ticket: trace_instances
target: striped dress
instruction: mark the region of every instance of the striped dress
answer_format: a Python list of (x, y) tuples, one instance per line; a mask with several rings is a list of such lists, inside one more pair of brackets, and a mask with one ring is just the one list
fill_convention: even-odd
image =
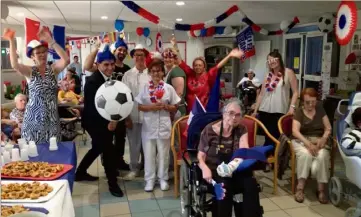
[(57, 90), (58, 90), (56, 78), (51, 66), (47, 66), (44, 77), (42, 77), (37, 67), (33, 67), (31, 76), (28, 80), (29, 94), (29, 100), (27, 104), (22, 127), (22, 138), (24, 138), (28, 141), (33, 141), (37, 144), (48, 142), (50, 138), (54, 136), (57, 137), (57, 141), (60, 141), (60, 128), (58, 112), (57, 95)]

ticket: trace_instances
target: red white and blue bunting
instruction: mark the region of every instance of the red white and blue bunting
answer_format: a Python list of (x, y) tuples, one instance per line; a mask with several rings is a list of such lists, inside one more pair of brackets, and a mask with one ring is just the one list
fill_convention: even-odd
[[(228, 27), (215, 27), (214, 25), (218, 24), (225, 20), (231, 15), (238, 12), (241, 17), (241, 21), (252, 27), (253, 31), (258, 32), (265, 35), (279, 35), (284, 33), (288, 31), (294, 27), (298, 22), (299, 24), (299, 20), (296, 16), (292, 21), (285, 21), (281, 22), (279, 30), (273, 31), (269, 31), (260, 27), (251, 20), (239, 9), (237, 5), (233, 5), (233, 6), (223, 13), (215, 18), (211, 20), (206, 21), (202, 23), (192, 24), (183, 24), (175, 23), (173, 27), (169, 27), (174, 30), (185, 31), (189, 31), (189, 35), (195, 37), (206, 37), (211, 36), (215, 34), (225, 34), (224, 33), (220, 33)], [(127, 7), (134, 12), (138, 14), (149, 21), (155, 24), (160, 24), (160, 18), (148, 11), (138, 5), (132, 1), (120, 1)]]

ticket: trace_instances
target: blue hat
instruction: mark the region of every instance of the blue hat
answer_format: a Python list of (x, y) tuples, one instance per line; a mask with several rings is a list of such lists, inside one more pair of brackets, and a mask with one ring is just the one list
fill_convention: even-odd
[(103, 44), (99, 49), (97, 55), (97, 63), (100, 63), (104, 61), (111, 60), (115, 61), (115, 57), (112, 53), (110, 49), (110, 48), (109, 44)]
[(112, 46), (111, 52), (112, 51), (114, 53), (116, 49), (120, 47), (125, 47), (128, 51), (128, 47), (127, 45), (122, 38), (118, 37), (117, 36), (117, 40)]

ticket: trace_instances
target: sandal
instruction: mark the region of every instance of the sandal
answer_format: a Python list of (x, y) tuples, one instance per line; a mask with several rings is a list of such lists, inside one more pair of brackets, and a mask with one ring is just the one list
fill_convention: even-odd
[(328, 202), (328, 200), (324, 190), (320, 190), (322, 191), (317, 191), (316, 195), (318, 199), (318, 201), (322, 204), (327, 204)]
[(299, 187), (296, 191), (295, 196), (295, 201), (299, 203), (303, 203), (304, 201), (304, 196), (305, 198), (304, 191), (304, 190), (300, 188)]

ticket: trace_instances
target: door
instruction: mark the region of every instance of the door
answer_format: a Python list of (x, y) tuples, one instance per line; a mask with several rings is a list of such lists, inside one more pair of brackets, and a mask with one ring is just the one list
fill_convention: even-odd
[(303, 56), (304, 52), (303, 49), (304, 39), (303, 35), (298, 34), (294, 34), (292, 35), (285, 35), (284, 38), (284, 55), (283, 53), (284, 58), (285, 66), (289, 68), (293, 69), (297, 77), (299, 90), (301, 90), (303, 81), (302, 72), (303, 64)]
[(306, 37), (305, 52), (304, 75), (303, 84), (303, 88), (313, 88), (317, 90), (319, 89), (320, 81), (321, 81), (322, 61), (323, 47), (324, 35), (323, 34), (313, 33), (315, 34), (311, 34), (304, 36)]

